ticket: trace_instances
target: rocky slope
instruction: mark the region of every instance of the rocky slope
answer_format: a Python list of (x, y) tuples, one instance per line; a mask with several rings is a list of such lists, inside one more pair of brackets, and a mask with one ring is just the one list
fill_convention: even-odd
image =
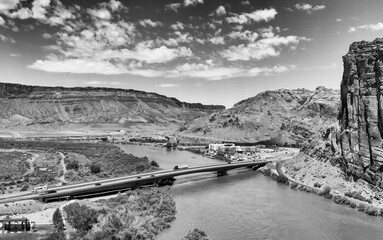
[(184, 133), (193, 134), (208, 137), (212, 137), (237, 141), (246, 141), (250, 142), (267, 141), (274, 144), (285, 145), (306, 143), (319, 129), (332, 125), (336, 123), (339, 109), (340, 99), (338, 90), (327, 89), (323, 87), (318, 87), (314, 92), (306, 89), (298, 89), (292, 90), (282, 89), (275, 91), (269, 91), (263, 92), (252, 98), (247, 99), (235, 104), (233, 108), (213, 113), (209, 116), (205, 116), (197, 119), (190, 124), (181, 128), (180, 131)]
[(105, 88), (77, 88), (49, 87), (29, 86), (16, 84), (0, 83), (0, 127), (10, 127), (18, 125), (33, 125), (50, 124), (58, 122), (65, 123), (117, 123), (121, 124), (138, 123), (152, 123), (166, 126), (168, 124), (183, 124), (197, 117), (203, 116), (217, 110), (224, 109), (224, 106), (204, 105), (197, 103), (190, 103), (182, 102), (174, 98), (169, 98), (159, 94), (133, 90), (129, 90)]
[(377, 39), (372, 42), (356, 42), (351, 45), (348, 53), (343, 57), (344, 67), (344, 72), (341, 87), (341, 110), (339, 115), (341, 128), (340, 137), (340, 144), (342, 155), (346, 161), (347, 167), (347, 171), (356, 179), (362, 178), (370, 183), (383, 187), (383, 151), (382, 147), (383, 125), (382, 97), (383, 83), (383, 39)]

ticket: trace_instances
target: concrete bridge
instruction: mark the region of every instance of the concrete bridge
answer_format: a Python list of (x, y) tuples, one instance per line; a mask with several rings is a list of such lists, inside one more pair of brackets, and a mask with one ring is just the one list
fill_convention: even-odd
[(132, 189), (147, 185), (151, 185), (155, 184), (159, 185), (164, 184), (171, 183), (175, 180), (174, 177), (183, 175), (208, 172), (216, 172), (219, 177), (227, 174), (227, 171), (234, 169), (247, 167), (248, 168), (257, 169), (272, 161), (271, 160), (253, 161), (246, 161), (231, 163), (227, 163), (201, 166), (175, 170), (173, 169), (142, 174), (132, 175), (78, 184), (68, 185), (57, 187), (48, 188), (47, 190), (37, 193), (29, 193), (7, 198), (0, 198), (0, 203), (15, 202), (25, 200), (39, 200), (44, 202), (62, 200), (91, 197), (94, 196)]

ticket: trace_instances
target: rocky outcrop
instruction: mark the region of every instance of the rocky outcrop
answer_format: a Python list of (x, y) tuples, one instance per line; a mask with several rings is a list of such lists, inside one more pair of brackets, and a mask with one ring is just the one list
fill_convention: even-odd
[(311, 137), (320, 129), (336, 123), (339, 109), (339, 90), (333, 90), (322, 87), (318, 87), (315, 91), (304, 89), (283, 89), (264, 92), (235, 104), (233, 108), (196, 119), (193, 123), (181, 130), (196, 135), (200, 134), (206, 137), (212, 137), (234, 141), (251, 142), (264, 142), (272, 144), (285, 145), (301, 145), (308, 142)]
[(340, 144), (342, 155), (346, 161), (347, 165), (347, 170), (356, 180), (361, 178), (372, 184), (383, 187), (383, 150), (382, 146), (383, 126), (383, 113), (382, 109), (383, 99), (383, 39), (377, 39), (371, 42), (362, 41), (353, 43), (350, 47), (349, 51), (343, 58), (344, 68), (343, 78), (341, 84), (341, 109), (339, 114), (340, 126)]
[(213, 111), (224, 109), (224, 106), (209, 105), (205, 105), (198, 103), (190, 103), (182, 102), (176, 99), (153, 93), (133, 90), (105, 88), (82, 88), (78, 87), (74, 88), (29, 86), (17, 84), (0, 83), (0, 127), (5, 125), (24, 124), (45, 124), (55, 122), (86, 123), (151, 123), (164, 125), (173, 123), (178, 124), (182, 124), (197, 117), (203, 116), (209, 114)]

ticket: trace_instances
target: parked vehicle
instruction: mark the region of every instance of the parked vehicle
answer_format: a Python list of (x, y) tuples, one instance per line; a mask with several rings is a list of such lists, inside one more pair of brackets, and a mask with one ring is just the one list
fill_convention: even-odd
[(43, 185), (45, 186), (39, 186), (34, 188), (33, 191), (34, 193), (43, 192), (41, 191), (46, 191), (48, 189), (47, 185)]
[(174, 170), (188, 169), (189, 168), (188, 165), (184, 164), (186, 165), (176, 165), (174, 168)]

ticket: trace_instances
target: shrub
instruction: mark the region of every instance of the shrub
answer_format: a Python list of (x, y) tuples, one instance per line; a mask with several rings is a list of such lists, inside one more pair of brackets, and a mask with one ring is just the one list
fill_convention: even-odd
[(356, 203), (352, 201), (350, 201), (350, 207), (355, 208), (357, 207), (357, 203)]
[(96, 174), (100, 172), (101, 170), (101, 168), (100, 164), (92, 162), (89, 166), (89, 168), (92, 174)]
[(21, 191), (27, 191), (29, 187), (29, 185), (25, 184), (25, 186), (24, 184), (20, 190)]
[(153, 161), (150, 161), (150, 165), (155, 167), (159, 167), (159, 165), (155, 160), (151, 160)]
[(209, 239), (204, 231), (197, 228), (196, 228), (192, 231), (188, 231), (188, 232), (184, 238), (181, 240), (209, 240)]
[(266, 176), (270, 176), (271, 174), (271, 169), (267, 168), (265, 170), (264, 168), (263, 174)]
[(67, 170), (71, 170), (72, 169), (76, 171), (78, 171), (79, 167), (79, 164), (77, 160), (73, 159), (69, 160), (68, 159), (68, 163), (67, 161), (66, 166)]
[(380, 210), (374, 207), (371, 206), (369, 207), (366, 209), (365, 208), (365, 213), (372, 216), (378, 216), (380, 212)]
[(319, 188), (321, 188), (322, 185), (318, 183), (314, 183), (314, 187)]
[(80, 205), (79, 203), (72, 203), (64, 207), (64, 211), (66, 212), (68, 221), (71, 226), (78, 230), (83, 231), (89, 231), (92, 227), (93, 224), (97, 222), (97, 219), (98, 215), (97, 211), (88, 207), (84, 205)]
[(290, 182), (290, 188), (297, 188), (298, 186), (299, 185), (295, 182)]
[(288, 184), (289, 181), (287, 177), (282, 175), (278, 175), (276, 180), (278, 181), (276, 182), (282, 182), (280, 183)]
[(358, 211), (364, 211), (362, 212), (367, 211), (365, 210), (369, 207), (365, 204), (362, 203), (358, 205), (357, 208)]

